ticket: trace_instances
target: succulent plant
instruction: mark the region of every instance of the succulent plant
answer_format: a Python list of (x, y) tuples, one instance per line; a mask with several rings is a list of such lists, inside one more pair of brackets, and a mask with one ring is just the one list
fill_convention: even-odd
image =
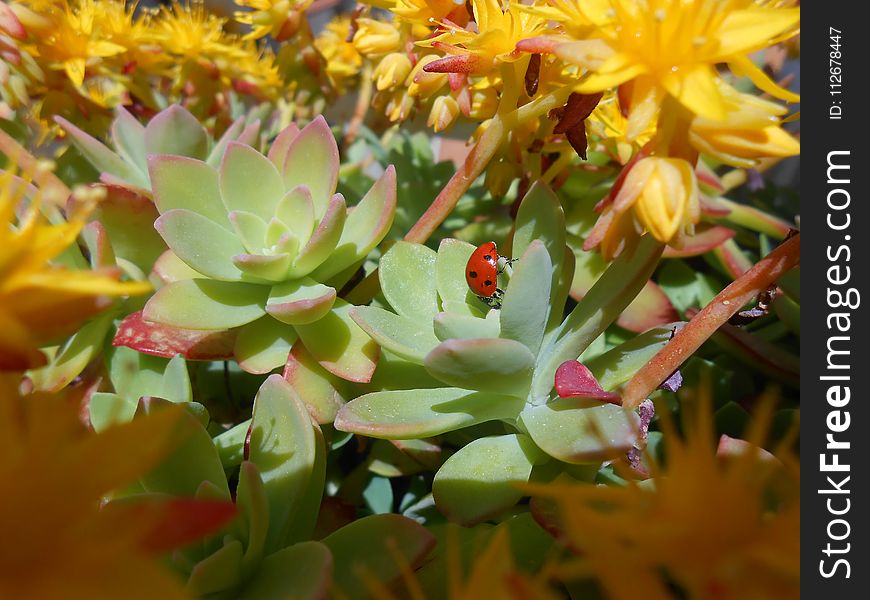
[[(212, 598), (254, 598), (271, 597), (322, 598), (329, 590), (340, 591), (349, 598), (360, 598), (358, 576), (360, 568), (385, 583), (400, 576), (402, 564), (417, 568), (435, 544), (435, 538), (416, 522), (398, 515), (372, 515), (327, 532), (318, 542), (313, 535), (324, 491), (327, 447), (320, 429), (313, 421), (291, 386), (278, 375), (272, 375), (264, 381), (254, 400), (252, 418), (213, 438), (205, 430), (210, 417), (203, 407), (179, 398), (189, 410), (179, 427), (179, 445), (161, 464), (140, 480), (138, 486), (116, 494), (108, 504), (129, 502), (155, 495), (236, 502), (236, 518), (210, 538), (173, 553), (168, 564), (184, 578), (190, 594)], [(162, 375), (151, 370), (156, 364), (147, 364), (134, 378), (123, 374), (137, 358), (131, 350), (118, 349), (125, 354), (117, 363), (114, 381), (121, 386), (125, 406), (134, 408), (119, 420), (163, 409), (168, 401), (155, 397), (144, 397), (130, 404), (126, 401), (146, 389), (161, 389), (184, 397), (185, 381), (189, 387), (183, 360), (172, 360)], [(104, 394), (91, 407), (92, 415), (101, 414), (112, 401)], [(162, 361), (139, 355), (139, 361)], [(231, 495), (231, 481), (237, 487)]]
[[(564, 465), (594, 462), (626, 452), (637, 442), (639, 415), (614, 404), (595, 400), (608, 394), (560, 396), (554, 388), (558, 368), (567, 361), (575, 361), (643, 288), (658, 260), (662, 246), (647, 237), (632, 256), (617, 259), (566, 318), (562, 318), (574, 271), (573, 253), (566, 247), (564, 214), (558, 199), (545, 185), (535, 185), (520, 205), (511, 249), (516, 261), (499, 310), (491, 310), (468, 289), (463, 272), (474, 246), (454, 239), (443, 240), (437, 253), (422, 245), (399, 242), (381, 258), (379, 275), (383, 297), (395, 312), (373, 305), (352, 308), (350, 315), (386, 352), (406, 363), (404, 377), (375, 377), (381, 388), (352, 400), (339, 410), (335, 420), (336, 429), (386, 439), (425, 438), (490, 421), (504, 421), (506, 434), (475, 439), (450, 456), (435, 476), (433, 492), (438, 507), (452, 518), (467, 524), (482, 521), (515, 504), (524, 494), (515, 484), (529, 480), (534, 468), (550, 463)], [(668, 341), (672, 327), (659, 327), (587, 362), (606, 390), (626, 381), (634, 370)]]

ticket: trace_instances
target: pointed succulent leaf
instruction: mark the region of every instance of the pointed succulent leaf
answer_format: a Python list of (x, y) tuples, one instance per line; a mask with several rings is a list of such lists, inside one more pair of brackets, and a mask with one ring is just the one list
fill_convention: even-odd
[(341, 236), (347, 213), (345, 201), (341, 194), (335, 194), (330, 201), (326, 210), (316, 228), (298, 255), (291, 270), (291, 277), (302, 277), (309, 274), (327, 259), (333, 251)]
[(58, 391), (65, 387), (81, 374), (84, 370), (102, 351), (106, 335), (111, 327), (113, 318), (117, 315), (110, 312), (99, 316), (84, 325), (66, 341), (46, 366), (29, 372), (28, 376), (36, 390), (52, 392)]
[(270, 555), (260, 564), (254, 577), (248, 581), (238, 598), (242, 600), (250, 599), (262, 600), (290, 598), (297, 600), (320, 600), (327, 597), (333, 570), (333, 559), (329, 548), (319, 541), (307, 541), (299, 543)]
[(352, 400), (340, 409), (335, 419), (335, 429), (386, 439), (405, 439), (429, 437), (484, 422), (503, 419), (508, 420), (515, 418), (523, 408), (523, 398), (456, 388), (437, 388), (435, 389), (397, 390), (370, 393)]
[(143, 314), (145, 320), (186, 329), (215, 330), (222, 330), (247, 324), (266, 314), (265, 307), (270, 287), (245, 283), (216, 281), (207, 279), (193, 279), (172, 283), (162, 288), (146, 303)]
[(184, 329), (143, 320), (143, 311), (138, 311), (127, 316), (120, 324), (112, 342), (114, 346), (131, 348), (145, 354), (168, 358), (180, 354), (189, 360), (224, 360), (232, 358), (237, 331), (215, 331)]
[(697, 256), (710, 251), (720, 246), (732, 238), (736, 235), (735, 231), (726, 227), (718, 225), (700, 224), (696, 228), (695, 234), (687, 237), (682, 246), (679, 248), (668, 246), (663, 253), (663, 258), (673, 258)]
[(203, 160), (207, 157), (209, 143), (207, 134), (205, 129), (191, 113), (179, 105), (175, 104), (162, 111), (152, 118), (145, 128), (144, 137), (146, 155), (163, 154), (182, 156)]
[(335, 191), (338, 179), (339, 161), (338, 148), (333, 135), (326, 121), (321, 115), (310, 123), (291, 141), (287, 150), (282, 171), (286, 190), (301, 184), (307, 185), (311, 193), (315, 208), (316, 217), (320, 220), (327, 211), (328, 204)]
[(349, 316), (351, 305), (340, 299), (336, 299), (333, 309), (317, 322), (311, 324), (297, 325), (296, 330), (306, 348), (322, 367), (331, 373), (346, 380), (361, 383), (369, 382), (377, 363), (379, 347)]
[(674, 331), (682, 328), (684, 323), (679, 322), (657, 327), (635, 337), (586, 362), (586, 366), (597, 376), (600, 386), (606, 390), (612, 390), (629, 380), (635, 373), (664, 347), (672, 337)]
[[(654, 282), (648, 280), (640, 292), (618, 317), (616, 323), (629, 331), (640, 332), (664, 323), (675, 321), (678, 317), (676, 310), (667, 296)], [(599, 253), (583, 251), (578, 238), (571, 238), (571, 244), (576, 260), (576, 265), (571, 286), (570, 296), (578, 301), (582, 299), (606, 270), (608, 265)]]
[(134, 165), (141, 174), (144, 182), (148, 171), (144, 138), (145, 127), (121, 105), (115, 108), (116, 116), (111, 127), (111, 135), (119, 153), (127, 163)]
[[(541, 240), (548, 251), (551, 262), (551, 290), (557, 289), (559, 277), (561, 273), (566, 240), (564, 211), (558, 198), (546, 184), (536, 182), (524, 197), (517, 213), (516, 226), (511, 249), (514, 256), (521, 256), (534, 240)], [(560, 306), (555, 310), (561, 310)]]
[(416, 364), (399, 357), (388, 350), (382, 349), (378, 362), (378, 366), (371, 380), (368, 384), (358, 387), (363, 392), (371, 392), (389, 390), (401, 390), (425, 388), (430, 389), (443, 387), (443, 383), (435, 378), (421, 365)]
[(175, 355), (168, 363), (163, 374), (162, 383), (162, 392), (161, 397), (174, 402), (188, 402), (192, 401), (192, 389), (186, 362), (181, 355)]
[(268, 152), (268, 158), (274, 164), (277, 169), (282, 170), (285, 163), (287, 152), (291, 143), (300, 132), (298, 127), (295, 123), (291, 123), (280, 132), (272, 143)]
[(227, 212), (222, 202), (219, 188), (217, 171), (203, 162), (187, 157), (164, 155), (149, 156), (149, 171), (156, 205), (161, 214), (174, 209), (186, 209), (199, 214), (226, 229), (231, 229), (227, 216)]
[(294, 328), (279, 322), (267, 315), (256, 320), (240, 329), (234, 347), (234, 355), (241, 368), (248, 373), (259, 374), (264, 374), (284, 365), (297, 336)]
[(164, 376), (168, 361), (154, 356), (149, 356), (126, 347), (116, 347), (108, 350), (105, 356), (111, 382), (115, 392), (123, 397), (136, 402), (143, 396), (161, 396), (164, 386)]
[(149, 188), (147, 176), (138, 170), (135, 166), (126, 162), (117, 154), (96, 139), (61, 117), (56, 116), (55, 120), (66, 132), (70, 136), (70, 140), (88, 161), (100, 172), (111, 175), (121, 181), (145, 188)]
[(331, 309), (335, 302), (336, 296), (336, 290), (308, 278), (303, 278), (276, 285), (271, 289), (266, 306), (266, 312), (279, 321), (293, 325), (302, 325), (316, 322), (325, 316)]
[(269, 514), (268, 500), (263, 482), (256, 465), (246, 460), (239, 465), (238, 485), (236, 492), (236, 504), (241, 518), (238, 522), (237, 529), (242, 529), (240, 537), (243, 541), (245, 550), (242, 562), (242, 570), (244, 575), (248, 575), (254, 571), (261, 561), (268, 532)]
[(338, 410), (346, 403), (346, 399), (350, 394), (345, 383), (321, 367), (305, 348), (303, 344), (296, 342), (289, 355), (284, 369), (283, 376), (293, 387), (307, 408), (313, 419), (320, 424), (332, 423)]
[(351, 310), (350, 316), (368, 335), (382, 347), (411, 362), (422, 365), (427, 354), (438, 345), (439, 341), (433, 334), (431, 324), (428, 320), (414, 319), (401, 316), (377, 307), (369, 306), (360, 306)]
[[(265, 241), (264, 245), (268, 248), (277, 248), (279, 244), (286, 245), (289, 238), (296, 238), (292, 234), (288, 226), (278, 219), (273, 217), (269, 221), (266, 226)], [(298, 246), (299, 243), (297, 239), (295, 246)]]
[(304, 490), (294, 506), (294, 513), (289, 524), (289, 528), (286, 532), (282, 544), (284, 546), (311, 539), (316, 525), (318, 515), (324, 496), (324, 488), (326, 480), (326, 462), (327, 446), (322, 432), (319, 426), (313, 425), (315, 444), (314, 462), (312, 467), (308, 485)]
[(470, 243), (450, 238), (445, 238), (440, 242), (436, 263), (436, 283), (438, 292), (442, 301), (442, 309), (448, 312), (473, 316), (482, 316), (482, 311), (477, 308), (479, 304), (469, 288), (465, 278), (466, 265), (475, 248)]
[(285, 280), (291, 263), (291, 257), (287, 252), (269, 255), (257, 254), (240, 254), (232, 257), (232, 264), (243, 273), (242, 278), (247, 281), (261, 283), (273, 283)]
[(523, 343), (535, 356), (540, 348), (550, 309), (549, 305), (552, 267), (546, 248), (539, 240), (534, 240), (529, 246), (518, 262), (512, 274), (510, 284), (507, 288), (500, 313), (500, 329), (502, 338), (514, 340)]
[(239, 240), (232, 232), (201, 215), (186, 209), (173, 209), (163, 213), (153, 225), (166, 243), (180, 259), (193, 269), (211, 278), (226, 281), (237, 281), (241, 279), (242, 273), (234, 263), (234, 256), (245, 253), (245, 249)]
[[(154, 264), (152, 274), (161, 282), (165, 284), (188, 279), (203, 278), (203, 274), (196, 271), (191, 268), (179, 258), (170, 250), (165, 250), (159, 257)], [(155, 234), (160, 240), (161, 245), (165, 245), (155, 230)]]
[(527, 483), (534, 465), (546, 460), (546, 455), (534, 444), (528, 435), (514, 434), (476, 439), (456, 452), (440, 467), (433, 481), (432, 491), (437, 507), (451, 520), (467, 526), (482, 522), (514, 506), (524, 494), (519, 484)]
[[(283, 547), (291, 519), (303, 517), (297, 511), (297, 504), (309, 485), (317, 485), (311, 479), (317, 449), (313, 424), (307, 411), (290, 385), (279, 375), (271, 375), (262, 385), (255, 398), (249, 445), (249, 460), (257, 466), (263, 481), (269, 505), (269, 520), (265, 551), (266, 555)], [(305, 515), (313, 520), (314, 515)]]
[(248, 123), (239, 135), (237, 139), (239, 143), (245, 144), (253, 147), (257, 145), (260, 135), (260, 129), (261, 123), (260, 119), (255, 119)]
[(245, 126), (245, 117), (239, 117), (227, 128), (222, 136), (214, 145), (210, 151), (206, 163), (215, 168), (220, 165), (227, 147), (230, 142), (238, 138)]
[(599, 336), (618, 316), (643, 287), (656, 267), (662, 250), (662, 245), (649, 235), (645, 235), (631, 256), (622, 255), (610, 265), (604, 274), (554, 333), (555, 340), (542, 347), (535, 371), (532, 392), (532, 402), (540, 404), (545, 402), (552, 388), (556, 369), (566, 360), (577, 358), (595, 338)]
[(222, 199), (227, 211), (243, 210), (255, 213), (264, 220), (271, 219), (279, 202), (283, 196), (285, 189), (280, 175), (272, 163), (257, 150), (238, 142), (230, 142), (228, 146), (219, 170), (219, 181)]
[(466, 388), (525, 397), (528, 391), (534, 366), (535, 358), (524, 344), (508, 339), (486, 339), (450, 340), (443, 342), (427, 355), (425, 362), (426, 368), (432, 375), (450, 385)]
[(379, 278), (383, 295), (398, 314), (409, 319), (418, 319), (431, 320), (438, 311), (438, 300), (435, 277), (436, 252), (423, 245), (399, 241), (380, 260)]
[(131, 262), (147, 274), (158, 258), (166, 249), (166, 245), (153, 227), (154, 221), (158, 218), (159, 214), (152, 200), (125, 187), (105, 185), (106, 195), (91, 214), (89, 218), (102, 223), (108, 233), (115, 255)]
[[(202, 481), (208, 481), (220, 490), (223, 498), (229, 499), (230, 495), (223, 467), (211, 437), (200, 422), (191, 413), (184, 411), (183, 418), (179, 418), (177, 426), (180, 442), (173, 450), (157, 467), (141, 478), (141, 482), (147, 491), (180, 496), (194, 496)], [(153, 398), (140, 400), (136, 415), (162, 410), (171, 403), (165, 400)]]
[(574, 397), (604, 401), (616, 404), (621, 404), (619, 394), (604, 391), (588, 367), (576, 360), (568, 360), (559, 366), (555, 374), (555, 388), (559, 398)]
[(242, 561), (244, 553), (241, 543), (237, 539), (226, 538), (222, 547), (195, 565), (187, 579), (186, 592), (193, 596), (203, 596), (232, 589), (241, 582), (242, 574)]
[(556, 288), (551, 291), (551, 307), (546, 329), (547, 333), (551, 332), (560, 325), (564, 316), (564, 308), (570, 294), (576, 263), (574, 255), (570, 247), (567, 244), (564, 248), (564, 253), (561, 272)]
[(437, 338), (442, 341), (454, 339), (498, 338), (500, 333), (499, 311), (491, 311), (492, 317), (480, 318), (452, 312), (441, 312), (436, 315), (433, 322), (434, 332)]
[(629, 450), (636, 441), (639, 428), (639, 419), (636, 413), (625, 410), (621, 406), (576, 398), (561, 398), (544, 405), (529, 407), (522, 414), (522, 420), (535, 443), (549, 455), (568, 463), (579, 463), (592, 462), (615, 457)]
[(114, 253), (105, 228), (102, 223), (96, 221), (92, 221), (84, 226), (80, 234), (84, 243), (86, 248), (91, 269), (95, 270), (100, 269), (109, 269), (117, 267), (116, 257)]
[(131, 421), (135, 414), (138, 401), (126, 398), (114, 393), (96, 392), (91, 397), (88, 403), (89, 419), (94, 431), (99, 433), (111, 426)]
[(238, 239), (249, 253), (256, 253), (260, 252), (264, 249), (267, 229), (267, 222), (257, 215), (251, 212), (240, 210), (235, 210), (228, 213), (228, 217), (231, 225)]
[(310, 191), (306, 185), (299, 185), (288, 191), (278, 202), (274, 215), (291, 233), (303, 243), (307, 242), (313, 233), (315, 222), (315, 213)]
[(369, 253), (386, 235), (392, 226), (395, 214), (396, 202), (396, 181), (395, 168), (390, 165), (357, 205), (351, 208), (344, 226), (341, 237), (333, 253), (316, 271), (315, 276), (321, 280), (325, 280), (337, 274), (346, 268), (363, 260)]
[(335, 568), (333, 582), (334, 589), (339, 590), (351, 600), (363, 599), (369, 596), (359, 577), (359, 573), (364, 572), (374, 580), (388, 586), (403, 575), (406, 569), (412, 572), (421, 565), (436, 543), (436, 538), (421, 525), (403, 516), (392, 514), (366, 516), (349, 524), (321, 540), (332, 553)]

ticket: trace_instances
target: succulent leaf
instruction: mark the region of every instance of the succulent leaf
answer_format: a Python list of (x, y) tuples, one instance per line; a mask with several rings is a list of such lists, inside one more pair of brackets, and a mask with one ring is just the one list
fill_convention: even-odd
[(514, 505), (524, 495), (518, 484), (527, 483), (534, 465), (544, 461), (546, 457), (527, 435), (514, 434), (476, 439), (452, 455), (438, 470), (432, 485), (432, 492), (438, 507), (452, 520), (466, 526), (475, 524), (495, 516)]
[(143, 314), (145, 320), (186, 329), (215, 330), (222, 330), (247, 324), (266, 314), (265, 307), (270, 287), (253, 284), (236, 282), (228, 282), (206, 279), (191, 279), (172, 283), (162, 288), (146, 303)]
[(195, 565), (187, 579), (186, 590), (191, 595), (205, 595), (232, 589), (242, 582), (242, 562), (244, 551), (241, 543), (237, 539), (226, 538), (222, 547)]
[(242, 210), (236, 210), (228, 213), (228, 218), (236, 235), (248, 252), (253, 254), (262, 251), (265, 246), (266, 234), (268, 225), (266, 221), (259, 216), (251, 212)]
[(249, 146), (235, 141), (229, 143), (219, 170), (219, 182), (222, 200), (227, 211), (242, 210), (252, 212), (267, 222), (275, 214), (275, 210), (285, 191), (284, 184), (278, 171), (270, 161), (262, 154)]
[(478, 317), (483, 316), (483, 312), (478, 307), (480, 303), (476, 302), (474, 294), (470, 291), (464, 275), (467, 262), (475, 248), (469, 243), (451, 238), (444, 238), (440, 244), (436, 261), (436, 286), (442, 302), (442, 309), (448, 312)]
[(237, 237), (230, 231), (196, 212), (186, 209), (173, 209), (165, 212), (153, 223), (155, 228), (166, 243), (178, 257), (194, 270), (214, 279), (225, 281), (240, 281), (243, 272), (234, 264), (234, 257), (246, 251)]
[(131, 183), (146, 184), (145, 178), (148, 172), (147, 159), (147, 154), (144, 141), (145, 127), (122, 106), (117, 106), (116, 111), (116, 117), (111, 126), (111, 136), (117, 148), (118, 154), (128, 163), (136, 166), (142, 177), (141, 181)]
[(269, 505), (265, 487), (256, 464), (246, 460), (239, 465), (238, 485), (236, 491), (236, 505), (239, 511), (239, 518), (236, 522), (236, 527), (242, 530), (240, 538), (244, 541), (244, 555), (242, 559), (242, 570), (244, 576), (250, 575), (260, 565), (263, 555), (268, 530), (269, 518)]
[(336, 300), (336, 290), (308, 278), (303, 278), (272, 286), (266, 305), (266, 312), (279, 321), (293, 325), (304, 325), (320, 320), (330, 311)]
[(421, 319), (430, 320), (438, 310), (438, 300), (435, 277), (436, 252), (422, 245), (399, 241), (381, 258), (379, 274), (382, 292), (391, 306), (400, 316), (416, 320)]
[(474, 317), (454, 312), (441, 312), (436, 315), (433, 321), (434, 333), (441, 342), (450, 339), (462, 339), (495, 338), (499, 337), (500, 332), (499, 311), (491, 311), (487, 318)]
[(124, 161), (120, 156), (91, 136), (61, 117), (56, 116), (55, 120), (68, 135), (75, 146), (94, 167), (103, 174), (108, 174), (122, 181), (130, 183), (140, 187), (149, 188), (147, 174), (139, 171), (137, 167)]
[(258, 374), (265, 374), (283, 365), (295, 341), (298, 337), (293, 327), (280, 323), (269, 317), (262, 317), (241, 328), (236, 339), (233, 353), (241, 368), (249, 373)]
[(426, 368), (432, 375), (450, 385), (481, 391), (507, 394), (525, 398), (528, 392), (535, 362), (535, 358), (524, 344), (508, 339), (484, 339), (448, 340), (440, 344), (426, 356), (425, 363)]
[(231, 229), (221, 198), (217, 170), (198, 160), (181, 156), (163, 155), (150, 155), (149, 160), (149, 169), (155, 201), (161, 215), (173, 209), (186, 209), (199, 214), (224, 228)]
[(291, 123), (278, 134), (272, 143), (268, 152), (268, 157), (279, 171), (283, 170), (287, 154), (290, 144), (298, 135), (300, 131), (298, 127), (295, 123)]
[(178, 105), (172, 105), (151, 119), (145, 128), (144, 140), (146, 155), (167, 154), (182, 156), (205, 160), (208, 152), (209, 142), (206, 130), (192, 114)]
[(144, 320), (142, 311), (138, 311), (127, 316), (119, 325), (111, 344), (118, 347), (127, 347), (142, 353), (159, 357), (169, 358), (177, 354), (192, 360), (225, 360), (233, 357), (233, 348), (237, 334), (236, 330), (220, 330), (216, 331), (185, 329)]
[(292, 598), (296, 600), (318, 600), (327, 597), (329, 587), (332, 580), (333, 566), (332, 554), (327, 546), (318, 541), (305, 541), (283, 549), (268, 556), (259, 565), (254, 577), (246, 582), (244, 589), (238, 597), (242, 600), (257, 600), (273, 598)]
[(257, 254), (241, 254), (231, 257), (232, 264), (243, 273), (243, 280), (261, 283), (274, 283), (285, 279), (292, 260), (289, 253), (278, 253), (269, 255)]
[(411, 362), (422, 365), (427, 354), (438, 345), (439, 340), (434, 336), (430, 322), (401, 316), (378, 307), (368, 306), (360, 306), (351, 310), (350, 316), (368, 335), (382, 347)]
[(541, 240), (550, 255), (551, 267), (551, 291), (557, 290), (565, 253), (566, 236), (564, 212), (557, 195), (546, 185), (536, 181), (528, 191), (519, 208), (516, 219), (516, 227), (512, 243), (511, 251), (515, 256), (522, 255), (534, 240)]
[(335, 194), (330, 201), (314, 232), (300, 251), (290, 271), (291, 277), (303, 277), (309, 274), (327, 259), (336, 247), (340, 239), (347, 215), (346, 202), (341, 194)]
[(304, 244), (308, 241), (313, 232), (315, 224), (315, 215), (314, 206), (309, 188), (305, 185), (299, 185), (286, 192), (278, 202), (274, 213), (275, 217), (297, 238)]
[[(287, 358), (283, 376), (292, 386), (306, 406), (313, 419), (319, 424), (332, 423), (338, 410), (346, 403), (346, 398), (349, 394), (341, 380), (324, 369), (317, 362), (310, 354), (302, 343), (296, 342)], [(379, 369), (383, 360), (379, 361)]]
[(537, 355), (543, 338), (550, 310), (550, 293), (552, 266), (547, 250), (539, 240), (533, 240), (517, 263), (506, 291), (500, 313), (500, 334), (502, 338), (514, 340), (523, 343), (533, 355)]
[(524, 399), (513, 396), (455, 388), (437, 388), (433, 389), (395, 390), (369, 393), (352, 400), (340, 409), (335, 419), (335, 429), (386, 439), (406, 439), (428, 437), (484, 422), (515, 417), (523, 407)]
[(323, 116), (319, 116), (300, 131), (289, 143), (284, 162), (282, 172), (286, 189), (291, 189), (301, 184), (308, 185), (315, 208), (315, 216), (320, 220), (327, 211), (327, 207), (335, 191), (338, 179), (339, 159), (338, 148), (333, 135)]

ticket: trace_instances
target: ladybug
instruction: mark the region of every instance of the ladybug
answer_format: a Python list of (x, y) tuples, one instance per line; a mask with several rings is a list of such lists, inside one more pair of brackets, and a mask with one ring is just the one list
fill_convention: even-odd
[[(517, 259), (508, 259), (499, 255), (495, 242), (488, 242), (479, 246), (471, 255), (466, 266), (466, 280), (469, 287), (482, 301), (492, 308), (500, 308), (503, 295), (503, 291), (498, 288), (498, 275), (504, 271), (505, 266), (512, 263)], [(504, 261), (500, 267), (499, 263), (500, 258)]]

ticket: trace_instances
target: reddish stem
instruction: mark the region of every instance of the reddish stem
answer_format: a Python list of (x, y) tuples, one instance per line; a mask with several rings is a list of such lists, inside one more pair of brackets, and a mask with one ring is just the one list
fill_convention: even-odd
[(708, 304), (663, 348), (645, 365), (640, 369), (628, 383), (623, 393), (623, 406), (629, 409), (635, 408), (647, 397), (733, 315), (756, 296), (765, 290), (800, 262), (800, 233), (784, 242), (723, 290)]

